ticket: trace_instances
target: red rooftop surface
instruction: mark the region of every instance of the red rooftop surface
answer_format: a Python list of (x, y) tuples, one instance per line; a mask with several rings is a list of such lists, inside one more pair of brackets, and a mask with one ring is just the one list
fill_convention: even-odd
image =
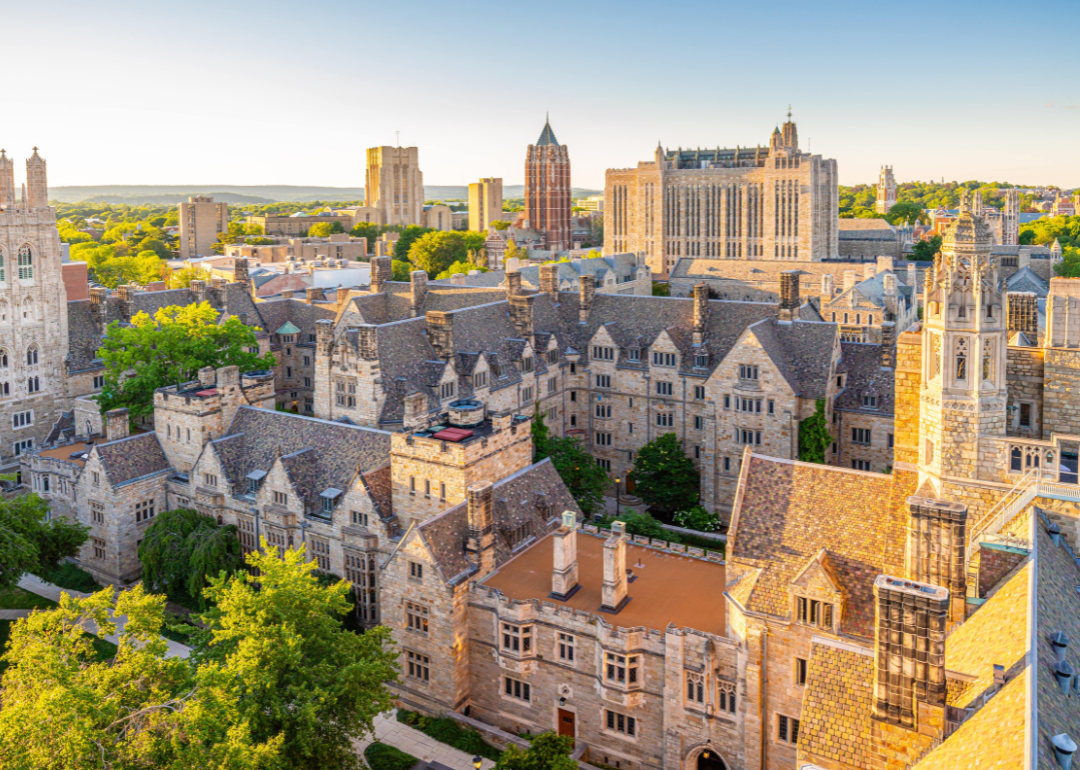
[(218, 392), (216, 388), (211, 388), (213, 389), (208, 389), (199, 391), (195, 394), (196, 396), (205, 397), (214, 395)]
[(432, 435), (432, 437), (436, 439), (458, 442), (473, 435), (473, 431), (460, 428), (447, 428)]

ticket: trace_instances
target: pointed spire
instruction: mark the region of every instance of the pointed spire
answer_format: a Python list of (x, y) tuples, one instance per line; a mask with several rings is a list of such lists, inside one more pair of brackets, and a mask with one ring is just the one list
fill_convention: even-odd
[(546, 114), (546, 119), (544, 128), (537, 143), (537, 146), (553, 145), (557, 146), (559, 144), (550, 126), (549, 114)]

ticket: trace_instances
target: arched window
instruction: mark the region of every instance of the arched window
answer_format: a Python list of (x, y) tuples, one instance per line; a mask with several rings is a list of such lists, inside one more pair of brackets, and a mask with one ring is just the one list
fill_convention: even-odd
[(32, 250), (28, 244), (24, 244), (19, 248), (18, 257), (18, 278), (21, 280), (28, 280), (33, 278)]
[(856, 316), (856, 324), (862, 325), (861, 324), (861, 313), (857, 313)]
[(868, 322), (867, 320), (868, 325), (873, 325), (874, 322), (873, 317), (874, 319), (873, 314), (869, 314), (868, 317)]
[(86, 436), (88, 437), (93, 434), (93, 430), (91, 422), (88, 419), (85, 424), (86, 430)]
[(26, 297), (23, 303), (22, 312), (22, 316), (23, 320), (36, 320), (34, 303), (31, 297)]
[(966, 368), (967, 362), (968, 344), (966, 338), (961, 337), (957, 339), (956, 350), (956, 380), (966, 380), (967, 369)]
[(983, 380), (991, 380), (993, 376), (992, 361), (992, 343), (990, 339), (986, 339), (984, 342), (984, 346), (982, 362), (982, 376)]
[(5, 254), (4, 250), (0, 247), (0, 282), (6, 281), (5, 262)]
[(4, 369), (8, 368), (9, 364), (8, 355), (6, 350), (0, 349), (0, 369)]
[(1022, 454), (1020, 447), (1013, 447), (1011, 451), (1010, 465), (1012, 471), (1022, 471), (1023, 467)]
[(38, 365), (38, 350), (36, 346), (31, 346), (27, 351), (26, 358), (28, 366)]

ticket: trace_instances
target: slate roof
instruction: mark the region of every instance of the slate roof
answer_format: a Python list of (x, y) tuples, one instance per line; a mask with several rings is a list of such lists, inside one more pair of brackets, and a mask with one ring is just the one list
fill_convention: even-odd
[(240, 406), (226, 435), (208, 445), (218, 458), (234, 494), (245, 494), (246, 488), (245, 477), (254, 470), (269, 471), (279, 456), (307, 510), (315, 510), (320, 504), (318, 495), (327, 488), (348, 489), (355, 476), (375, 471), (389, 464), (390, 434), (382, 431), (280, 412)]
[[(841, 342), (841, 360), (837, 367), (837, 372), (846, 374), (845, 388), (837, 394), (834, 408), (844, 411), (857, 411), (869, 414), (894, 414), (895, 371), (891, 369), (881, 369), (882, 344)], [(863, 396), (868, 394), (877, 396), (877, 409), (871, 409), (863, 406)]]
[(550, 122), (546, 120), (545, 125), (537, 142), (537, 146), (555, 145), (559, 144), (550, 126)]
[(863, 652), (815, 642), (811, 646), (800, 721), (799, 752), (810, 754), (815, 761), (827, 760), (862, 770), (871, 767), (868, 754), (871, 746), (874, 669), (874, 658), (870, 649)]
[[(633, 254), (617, 254), (598, 258), (578, 259), (557, 263), (560, 286), (564, 281), (575, 285), (581, 275), (595, 275), (598, 285), (609, 277), (608, 272), (613, 273), (617, 276), (635, 276), (637, 270), (636, 259)], [(465, 287), (498, 287), (504, 284), (506, 277), (506, 270), (499, 270), (465, 276)], [(540, 265), (529, 265), (519, 268), (523, 288), (539, 291), (540, 281)], [(450, 279), (444, 279), (432, 285), (450, 285)]]
[(1049, 283), (1029, 267), (1019, 268), (1016, 272), (1004, 279), (1006, 292), (1030, 292), (1041, 298), (1047, 297), (1049, 293)]
[[(581, 511), (548, 458), (521, 470), (495, 483), (493, 490), (493, 514), (496, 566), (504, 563), (513, 555), (507, 533), (530, 522), (536, 539), (557, 528), (562, 512), (569, 510), (581, 517)], [(435, 561), (444, 581), (456, 584), (474, 571), (464, 549), (468, 526), (467, 504), (462, 503), (426, 521), (416, 529)]]
[(128, 483), (150, 475), (171, 471), (171, 467), (155, 433), (149, 432), (106, 443), (95, 445), (93, 451), (99, 458), (109, 484), (114, 487)]
[(754, 324), (750, 329), (798, 397), (810, 399), (824, 399), (827, 394), (832, 349), (838, 341), (837, 325), (829, 323), (781, 323), (771, 318)]
[(761, 571), (744, 604), (748, 610), (785, 618), (789, 616), (789, 584), (820, 551), (824, 548), (847, 597), (840, 621), (841, 632), (871, 639), (874, 632), (873, 580), (880, 574), (904, 575), (907, 514), (906, 498), (917, 491), (917, 474), (900, 471), (887, 475), (753, 455), (746, 459), (736, 498), (728, 544), (729, 564)]
[(894, 242), (898, 240), (897, 230), (884, 219), (871, 219), (839, 218), (838, 240), (870, 240), (886, 242)]
[[(317, 321), (326, 319), (333, 320), (337, 317), (336, 306), (327, 304), (311, 304), (295, 299), (276, 299), (259, 303), (260, 312), (267, 328), (275, 334), (297, 334), (297, 344), (302, 346), (315, 345), (312, 339), (317, 333)], [(272, 347), (280, 347), (281, 343), (274, 340)], [(285, 331), (281, 329), (292, 326), (293, 331)]]
[[(890, 271), (882, 271), (859, 282), (852, 288), (834, 297), (832, 302), (836, 302), (849, 292), (856, 292), (869, 303), (881, 308), (885, 307), (884, 277)], [(897, 277), (896, 285), (898, 302), (910, 309), (914, 290), (908, 286), (903, 282), (907, 275), (893, 271), (892, 274)]]

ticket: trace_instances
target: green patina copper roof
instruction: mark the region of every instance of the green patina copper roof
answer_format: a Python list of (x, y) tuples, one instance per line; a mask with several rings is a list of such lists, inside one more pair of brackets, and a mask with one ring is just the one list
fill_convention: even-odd
[(292, 335), (299, 334), (301, 330), (290, 321), (288, 321), (277, 330), (276, 334), (281, 335)]

